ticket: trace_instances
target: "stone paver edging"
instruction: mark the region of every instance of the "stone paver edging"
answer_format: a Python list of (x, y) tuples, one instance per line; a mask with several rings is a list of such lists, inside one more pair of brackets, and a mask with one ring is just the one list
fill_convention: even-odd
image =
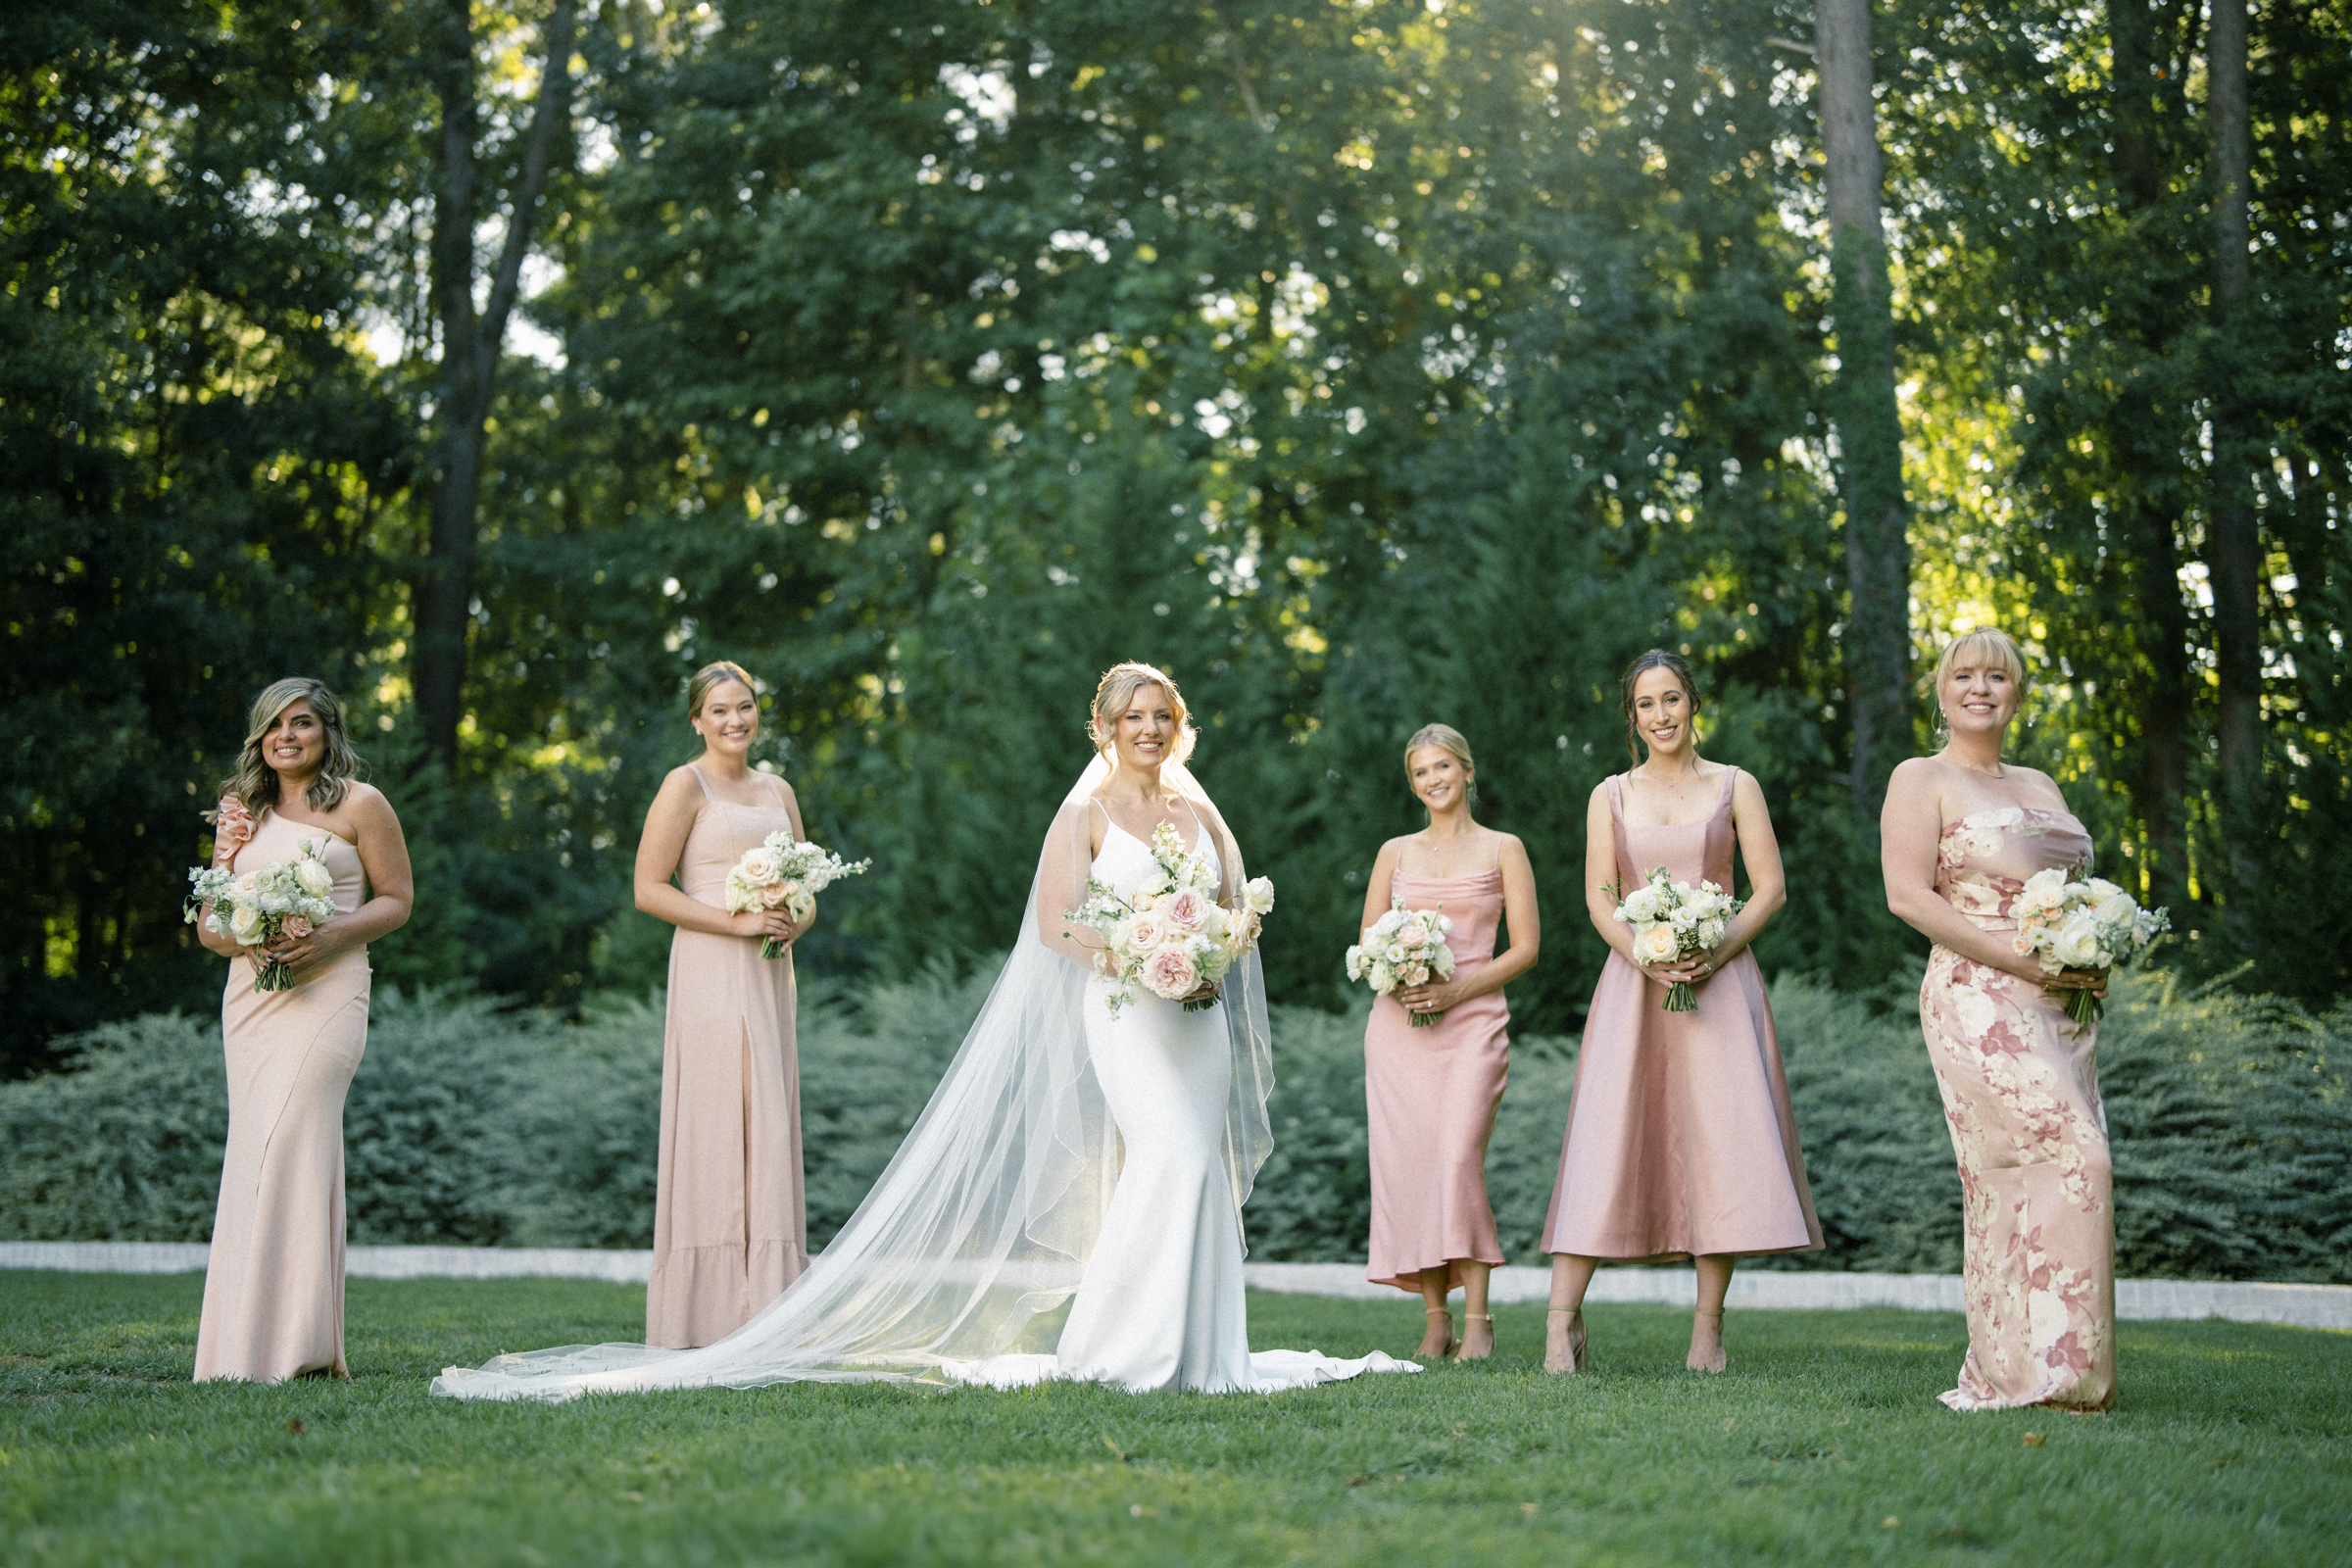
[[(2212, 1318), (2352, 1331), (2352, 1286), (2122, 1279), (2117, 1286), (2118, 1316), (2127, 1320)], [(639, 1250), (442, 1247), (350, 1247), (345, 1254), (348, 1275), (376, 1279), (566, 1277), (643, 1284), (650, 1272), (651, 1252)], [(1879, 1306), (1950, 1313), (1963, 1309), (1959, 1276), (1815, 1272), (1752, 1269), (1736, 1274), (1727, 1305), (1752, 1309), (1843, 1309)], [(209, 1251), (205, 1244), (0, 1242), (0, 1268), (144, 1273), (201, 1271)], [(1366, 1282), (1361, 1264), (1254, 1262), (1245, 1265), (1249, 1285), (1264, 1291), (1367, 1299), (1406, 1299), (1404, 1293)], [(1696, 1286), (1690, 1268), (1605, 1268), (1595, 1276), (1587, 1299), (1596, 1303), (1692, 1304)], [(1492, 1276), (1491, 1299), (1502, 1303), (1535, 1302), (1548, 1296), (1548, 1270), (1533, 1267), (1502, 1267)]]

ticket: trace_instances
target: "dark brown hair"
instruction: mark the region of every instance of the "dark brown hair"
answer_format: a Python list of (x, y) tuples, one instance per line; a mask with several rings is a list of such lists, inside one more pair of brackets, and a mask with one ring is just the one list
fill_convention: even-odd
[(1687, 660), (1678, 654), (1654, 648), (1637, 657), (1627, 667), (1622, 678), (1622, 694), (1629, 757), (1636, 767), (1642, 761), (1635, 713), (1635, 689), (1638, 679), (1649, 670), (1663, 668), (1674, 674), (1683, 690), (1691, 712), (1695, 714), (1699, 706), (1692, 670)]

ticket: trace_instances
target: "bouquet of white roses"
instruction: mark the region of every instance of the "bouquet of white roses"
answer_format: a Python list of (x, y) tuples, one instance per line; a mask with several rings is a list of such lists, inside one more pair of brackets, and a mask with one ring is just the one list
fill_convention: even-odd
[(1231, 910), (1215, 902), (1219, 874), (1206, 855), (1186, 849), (1173, 827), (1162, 822), (1152, 838), (1152, 870), (1131, 896), (1123, 897), (1106, 884), (1090, 878), (1086, 902), (1064, 914), (1072, 926), (1083, 927), (1102, 939), (1095, 960), (1097, 971), (1115, 981), (1108, 1003), (1113, 1017), (1131, 998), (1137, 981), (1153, 994), (1197, 1010), (1215, 1004), (1216, 997), (1194, 998), (1203, 984), (1217, 981), (1256, 944), (1263, 915), (1271, 910), (1275, 897), (1270, 880), (1261, 876), (1247, 883)]
[[(2158, 935), (2170, 929), (2168, 911), (2142, 908), (2121, 886), (2102, 878), (2075, 878), (2063, 867), (2050, 867), (2028, 877), (2014, 906), (2019, 925), (2012, 944), (2019, 955), (2034, 956), (2045, 974), (2056, 975), (2068, 969), (2106, 970), (2144, 952)], [(2069, 1016), (2082, 1025), (2097, 1020), (2103, 1010), (2103, 1001), (2087, 989), (2067, 989), (2064, 1004)]]
[[(871, 861), (847, 862), (814, 843), (796, 841), (789, 831), (777, 831), (744, 855), (727, 875), (727, 909), (738, 913), (782, 907), (797, 926), (813, 916), (815, 895), (840, 878), (864, 872)], [(772, 936), (762, 939), (761, 957), (778, 958), (785, 949), (782, 940)]]
[[(1687, 883), (1672, 882), (1664, 866), (1652, 870), (1644, 884), (1626, 896), (1607, 890), (1621, 899), (1614, 917), (1634, 927), (1634, 957), (1643, 965), (1671, 962), (1679, 957), (1712, 951), (1722, 940), (1731, 919), (1744, 905), (1710, 882), (1701, 881), (1695, 890)], [(1688, 1011), (1696, 1009), (1695, 997), (1687, 981), (1671, 985), (1661, 1010)]]
[[(1450, 979), (1455, 959), (1444, 936), (1453, 928), (1451, 920), (1439, 911), (1408, 910), (1400, 897), (1394, 899), (1392, 908), (1363, 932), (1363, 941), (1346, 951), (1348, 978), (1365, 981), (1376, 996), (1389, 996), (1401, 987), (1425, 985), (1433, 979)], [(1407, 1015), (1413, 1028), (1438, 1023), (1443, 1012), (1412, 1012)]]
[[(225, 933), (247, 948), (262, 948), (281, 936), (303, 940), (337, 912), (330, 898), (334, 881), (317, 843), (304, 838), (297, 858), (238, 873), (223, 865), (190, 867), (191, 894), (183, 912), (185, 919), (217, 934)], [(264, 956), (258, 963), (254, 991), (269, 992), (290, 989), (295, 982), (291, 970), (281, 959)]]

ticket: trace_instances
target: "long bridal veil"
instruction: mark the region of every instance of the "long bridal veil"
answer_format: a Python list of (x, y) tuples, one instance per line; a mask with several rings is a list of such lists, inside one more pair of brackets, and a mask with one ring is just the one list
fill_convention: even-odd
[[(1082, 903), (1090, 860), (1090, 795), (1108, 773), (1099, 757), (1065, 798), (1045, 842), (1018, 939), (966, 1037), (906, 1139), (852, 1217), (806, 1272), (767, 1308), (725, 1340), (701, 1349), (669, 1350), (629, 1343), (572, 1347), (502, 1355), (476, 1369), (450, 1368), (432, 1382), (432, 1394), (467, 1398), (563, 1400), (585, 1393), (718, 1386), (753, 1387), (787, 1381), (951, 1380), (948, 1366), (1002, 1354), (1052, 1352), (1062, 1307), (1076, 1290), (1117, 1177), (1117, 1136), (1089, 1061), (1081, 1011), (1088, 972), (1060, 939), (1063, 912)], [(1272, 1145), (1266, 1102), (1272, 1080), (1263, 974), (1254, 952), (1229, 972), (1223, 994), (1234, 1062), (1223, 1155), (1238, 1211)], [(1229, 895), (1245, 878), (1238, 847), (1213, 810), (1202, 815), (1215, 834)], [(1161, 777), (1204, 807), (1208, 798), (1189, 772), (1172, 763)]]

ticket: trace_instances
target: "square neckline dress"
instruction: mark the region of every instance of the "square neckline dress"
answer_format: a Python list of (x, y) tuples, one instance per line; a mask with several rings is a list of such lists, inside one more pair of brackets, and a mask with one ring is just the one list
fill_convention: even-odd
[[(1818, 1250), (1825, 1244), (1810, 1193), (1764, 982), (1752, 951), (1743, 951), (1693, 989), (1697, 1007), (1685, 1013), (1662, 1010), (1664, 989), (1613, 948), (1595, 989), (1583, 1037), (1555, 1190), (1544, 1230), (1544, 1250), (1623, 1262)], [(1734, 788), (1740, 769), (1728, 765), (1713, 812), (1693, 822), (1631, 829), (1624, 819), (1621, 774), (1607, 780), (1619, 888), (1632, 889), (1662, 864), (1676, 881), (1734, 887)]]

